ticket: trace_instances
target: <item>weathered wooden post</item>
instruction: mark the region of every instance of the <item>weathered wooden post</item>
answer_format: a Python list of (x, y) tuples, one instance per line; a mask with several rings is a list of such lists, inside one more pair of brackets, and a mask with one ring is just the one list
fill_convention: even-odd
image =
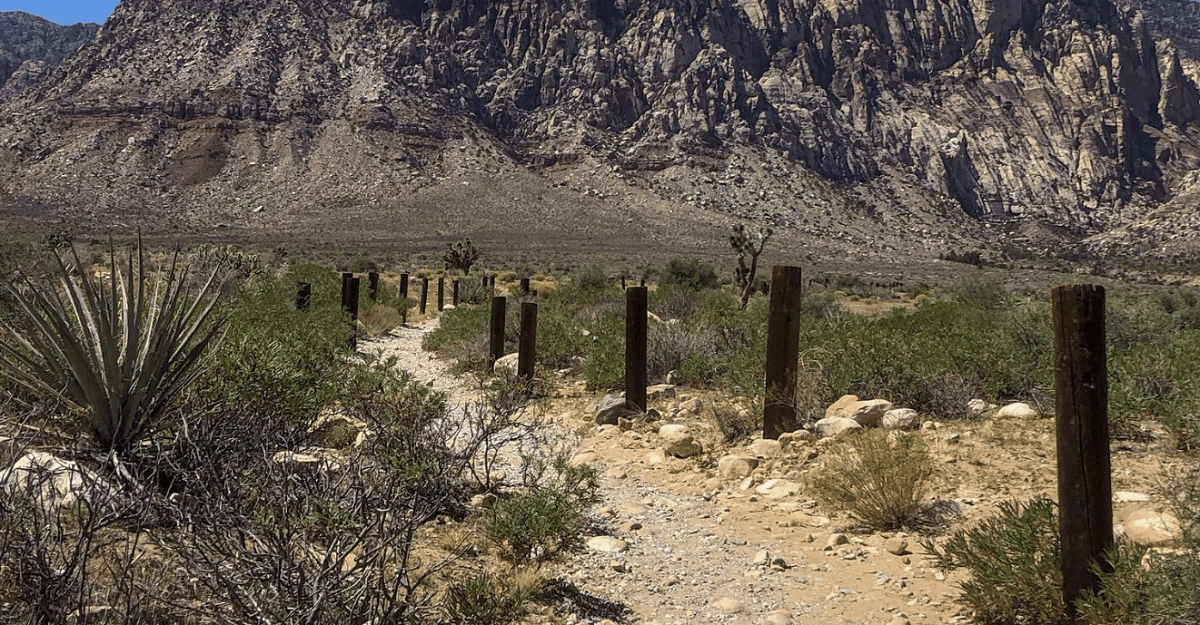
[(493, 275), (489, 277), (489, 284), (490, 288), (494, 291), (496, 286), (496, 277), (497, 276)]
[(349, 299), (350, 283), (353, 277), (352, 272), (342, 272), (341, 296), (340, 299), (342, 312), (349, 312)]
[(506, 309), (506, 298), (502, 296), (493, 296), (490, 321), (490, 365), (494, 366), (495, 362), (504, 356), (505, 329)]
[(423, 278), (422, 282), (420, 303), (419, 304), (419, 311), (422, 315), (426, 313), (428, 300), (429, 282), (429, 278)]
[(527, 295), (530, 291), (530, 279), (526, 277), (520, 279), (520, 291), (521, 295)]
[(459, 280), (453, 280), (452, 289), (452, 303), (456, 308), (459, 304), (460, 299), (459, 294)]
[(1111, 462), (1109, 450), (1105, 312), (1105, 292), (1101, 286), (1079, 284), (1058, 287), (1052, 290), (1054, 330), (1057, 456), (1060, 542), (1064, 600), (1069, 615), (1076, 617), (1075, 602), (1086, 588), (1100, 593), (1099, 579), (1091, 570), (1091, 562), (1099, 562), (1106, 569), (1112, 565), (1105, 560), (1105, 553), (1113, 544)]
[(437, 284), (437, 311), (441, 313), (444, 309), (445, 297), (445, 277), (439, 277)]
[(781, 434), (794, 431), (800, 427), (795, 405), (795, 386), (798, 369), (799, 331), (802, 283), (801, 278), (801, 267), (777, 266), (773, 269), (768, 326), (766, 364), (766, 392), (764, 402), (764, 421), (763, 438), (768, 439), (778, 439)]
[(626, 404), (629, 408), (645, 413), (647, 406), (647, 333), (648, 317), (647, 313), (648, 291), (647, 287), (634, 287), (627, 289), (626, 328), (626, 351), (625, 368)]
[(533, 380), (535, 371), (537, 319), (538, 305), (534, 302), (525, 302), (521, 304), (520, 336), (517, 373), (522, 380), (528, 386)]
[(402, 273), (400, 277), (399, 294), (401, 298), (408, 298), (409, 292), (409, 273)]
[(298, 282), (297, 296), (296, 297), (295, 306), (297, 310), (308, 310), (311, 302), (311, 283), (307, 282)]
[(378, 301), (378, 294), (380, 277), (378, 272), (372, 271), (368, 273), (369, 287), (368, 293), (370, 301)]
[(623, 291), (627, 289), (627, 285), (626, 276), (622, 275), (621, 278), (621, 288)]
[(351, 319), (350, 322), (351, 327), (350, 346), (352, 350), (357, 349), (357, 323), (359, 316), (360, 279), (356, 277), (352, 277), (349, 284), (348, 295), (348, 306)]

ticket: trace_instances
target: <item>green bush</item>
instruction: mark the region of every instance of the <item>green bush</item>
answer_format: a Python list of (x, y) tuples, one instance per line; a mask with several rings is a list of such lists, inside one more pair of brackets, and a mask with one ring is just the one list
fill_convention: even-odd
[(578, 501), (569, 491), (556, 487), (546, 487), (524, 492), (513, 492), (496, 502), (487, 530), (488, 536), (504, 550), (505, 557), (515, 562), (540, 561), (549, 559), (580, 541), (583, 528), (583, 511)]
[(924, 542), (925, 550), (936, 558), (937, 567), (948, 569), (964, 567), (970, 570), (970, 578), (961, 584), (963, 593), (961, 599), (985, 623), (1021, 623), (1025, 625), (1059, 625), (1064, 613), (1056, 505), (1048, 499), (1037, 499), (1023, 505), (1015, 502), (1001, 502), (999, 515), (983, 522), (976, 528), (956, 531), (940, 550), (930, 539)]
[(470, 625), (502, 625), (516, 621), (524, 614), (526, 605), (531, 598), (523, 589), (508, 587), (504, 580), (491, 575), (485, 571), (449, 586), (443, 601), (443, 609), (448, 623)]
[(711, 265), (697, 259), (674, 259), (669, 262), (664, 271), (661, 281), (663, 285), (683, 287), (691, 289), (710, 289), (720, 286), (720, 280)]
[(868, 430), (837, 441), (826, 453), (824, 466), (811, 480), (810, 484), (817, 499), (825, 506), (849, 511), (865, 525), (873, 529), (884, 530), (916, 525), (921, 517), (924, 492), (933, 470), (933, 460), (923, 440), (917, 435), (896, 435), (884, 430)]
[(1005, 304), (1008, 296), (1001, 280), (993, 276), (981, 274), (973, 274), (953, 286), (951, 290), (956, 300), (966, 306), (977, 310), (988, 311), (996, 310)]

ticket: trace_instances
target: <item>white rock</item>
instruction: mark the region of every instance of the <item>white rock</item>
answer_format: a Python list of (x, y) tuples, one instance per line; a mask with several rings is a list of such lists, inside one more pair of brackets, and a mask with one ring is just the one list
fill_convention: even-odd
[(852, 419), (864, 427), (871, 427), (877, 425), (883, 417), (888, 411), (892, 410), (893, 406), (891, 402), (880, 399), (861, 401), (852, 403), (845, 408), (846, 417)]
[(861, 429), (862, 425), (852, 419), (841, 417), (827, 417), (818, 421), (814, 426), (815, 431), (822, 437), (833, 437), (841, 435), (852, 430)]
[(1125, 516), (1122, 524), (1118, 525), (1118, 532), (1122, 529), (1125, 536), (1134, 545), (1140, 547), (1155, 547), (1168, 545), (1177, 541), (1182, 536), (1179, 520), (1169, 512), (1161, 512), (1150, 509), (1133, 511)]
[(731, 598), (721, 598), (710, 605), (727, 615), (737, 614), (745, 611), (744, 605), (738, 600)]
[(1016, 402), (1008, 404), (996, 411), (995, 418), (1007, 418), (1023, 420), (1031, 420), (1039, 418), (1039, 412), (1034, 408), (1025, 403)]
[(515, 374), (517, 370), (519, 355), (518, 353), (512, 353), (503, 356), (495, 361), (493, 365), (493, 372), (497, 374)]
[(666, 454), (680, 458), (692, 457), (703, 453), (703, 445), (693, 437), (688, 427), (680, 424), (667, 424), (659, 428), (659, 435), (663, 440), (663, 450)]
[(757, 457), (767, 459), (781, 457), (783, 447), (780, 441), (768, 439), (757, 439), (749, 446), (749, 452)]
[(20, 457), (8, 468), (0, 472), (0, 486), (9, 492), (33, 493), (45, 510), (50, 511), (73, 504), (85, 497), (92, 506), (105, 507), (117, 504), (112, 500), (116, 491), (98, 476), (72, 461), (62, 459), (46, 452), (32, 451)]
[(844, 395), (827, 408), (825, 414), (826, 419), (836, 417), (843, 418), (847, 418), (846, 408), (850, 405), (859, 401), (859, 397), (855, 395)]
[(722, 479), (739, 480), (746, 478), (757, 468), (759, 461), (757, 458), (751, 458), (733, 455), (729, 455), (720, 459), (718, 463), (718, 469)]
[(760, 495), (769, 499), (780, 499), (797, 494), (800, 490), (800, 486), (798, 483), (783, 479), (772, 479), (767, 481), (755, 488), (755, 492)]
[(900, 408), (887, 411), (880, 421), (880, 426), (889, 429), (914, 429), (920, 426), (919, 414), (914, 410), (906, 408)]
[(1149, 502), (1150, 498), (1149, 495), (1130, 491), (1117, 491), (1113, 494), (1114, 502), (1123, 503)]
[(893, 537), (886, 540), (884, 544), (884, 549), (890, 553), (897, 556), (902, 556), (910, 552), (908, 551), (909, 544), (907, 540), (897, 537)]
[(967, 414), (969, 418), (976, 419), (987, 419), (993, 416), (998, 407), (994, 404), (991, 404), (980, 399), (971, 399), (967, 405)]
[(627, 543), (620, 539), (610, 536), (595, 536), (587, 541), (588, 548), (598, 552), (607, 553), (618, 553), (627, 551), (628, 547)]

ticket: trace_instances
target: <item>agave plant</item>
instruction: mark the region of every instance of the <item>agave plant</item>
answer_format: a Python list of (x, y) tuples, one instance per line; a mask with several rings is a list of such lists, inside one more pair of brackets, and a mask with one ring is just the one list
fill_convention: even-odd
[(79, 411), (97, 440), (111, 450), (124, 451), (161, 425), (176, 398), (199, 375), (202, 355), (218, 335), (225, 319), (209, 322), (216, 302), (216, 270), (194, 294), (188, 285), (187, 267), (180, 268), (177, 253), (167, 273), (157, 276), (149, 290), (140, 236), (136, 256), (129, 254), (126, 267), (119, 267), (115, 253), (111, 257), (108, 277), (91, 277), (73, 247), (68, 257), (56, 252), (58, 283), (26, 280), (7, 285), (28, 328), (24, 333), (4, 323), (7, 335), (0, 343), (0, 358), (9, 377), (32, 392), (62, 398)]

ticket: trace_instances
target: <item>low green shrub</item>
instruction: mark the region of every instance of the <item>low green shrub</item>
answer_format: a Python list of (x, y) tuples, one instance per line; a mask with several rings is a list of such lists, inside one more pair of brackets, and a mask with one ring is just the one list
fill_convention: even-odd
[(868, 430), (839, 440), (826, 451), (824, 467), (811, 478), (810, 484), (816, 497), (824, 506), (848, 511), (870, 528), (884, 530), (916, 525), (921, 518), (925, 489), (933, 471), (933, 460), (927, 447), (918, 435), (896, 435), (884, 430)]
[(511, 493), (496, 502), (486, 533), (503, 551), (506, 558), (514, 562), (543, 561), (551, 558), (580, 541), (583, 528), (583, 511), (576, 498), (569, 491), (556, 487), (547, 487)]
[(482, 572), (463, 581), (452, 584), (447, 590), (442, 606), (448, 623), (470, 625), (502, 625), (514, 622), (524, 614), (532, 596), (530, 589), (513, 583), (511, 579), (505, 579)]
[(720, 285), (720, 281), (712, 265), (695, 258), (689, 259), (674, 259), (670, 261), (664, 270), (661, 280), (662, 285), (675, 286), (698, 290), (716, 288)]
[(930, 538), (923, 543), (925, 550), (936, 559), (936, 566), (946, 569), (964, 567), (970, 570), (970, 578), (961, 584), (961, 601), (972, 609), (980, 620), (986, 623), (1037, 625), (1060, 625), (1064, 612), (1056, 505), (1048, 499), (1036, 499), (1025, 504), (1006, 502), (1000, 504), (1000, 513), (974, 528), (955, 532), (940, 550)]

